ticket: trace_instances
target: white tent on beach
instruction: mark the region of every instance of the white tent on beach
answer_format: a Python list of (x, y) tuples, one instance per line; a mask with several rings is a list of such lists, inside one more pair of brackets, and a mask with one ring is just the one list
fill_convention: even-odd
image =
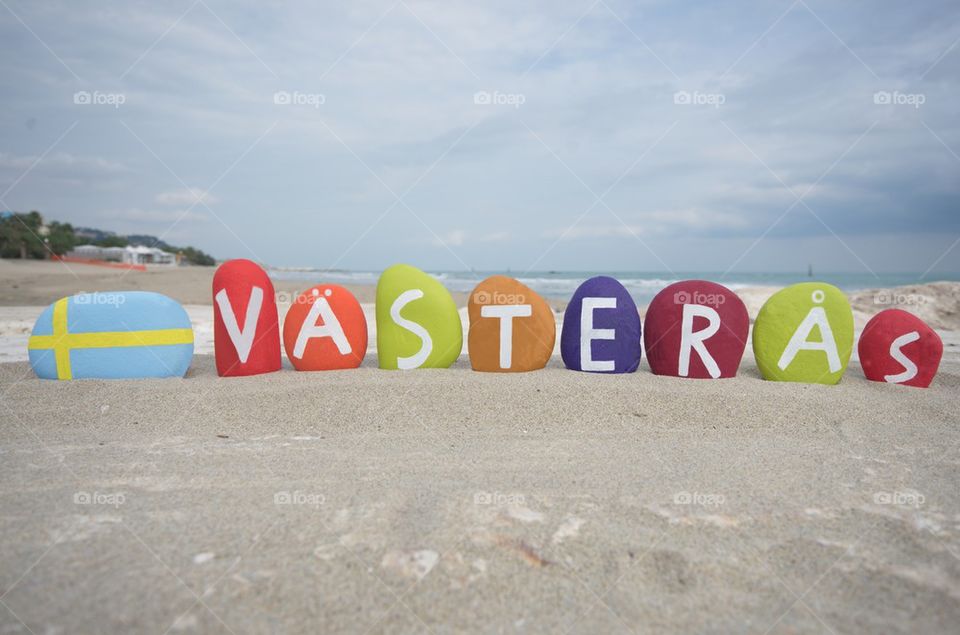
[(157, 248), (139, 245), (122, 247), (102, 247), (88, 244), (78, 246), (68, 253), (69, 257), (142, 265), (150, 264), (155, 265), (165, 265), (172, 266), (178, 263), (175, 255)]

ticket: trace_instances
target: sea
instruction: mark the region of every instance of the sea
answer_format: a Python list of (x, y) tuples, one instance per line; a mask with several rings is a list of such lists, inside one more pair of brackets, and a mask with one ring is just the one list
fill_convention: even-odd
[[(613, 276), (624, 285), (639, 304), (646, 304), (664, 287), (680, 280), (701, 279), (717, 282), (733, 290), (757, 286), (781, 287), (800, 282), (817, 281), (830, 283), (845, 291), (885, 288), (933, 282), (939, 280), (960, 281), (960, 274), (933, 273), (925, 275), (918, 273), (813, 273), (806, 271), (794, 273), (742, 273), (702, 272), (572, 271), (533, 271), (524, 273), (507, 271), (427, 271), (451, 291), (468, 293), (481, 281), (491, 275), (499, 274), (513, 277), (545, 297), (567, 300), (582, 282), (597, 275)], [(311, 284), (322, 283), (376, 285), (381, 271), (352, 271), (303, 268), (274, 268), (269, 271), (270, 276), (279, 280), (302, 280)]]

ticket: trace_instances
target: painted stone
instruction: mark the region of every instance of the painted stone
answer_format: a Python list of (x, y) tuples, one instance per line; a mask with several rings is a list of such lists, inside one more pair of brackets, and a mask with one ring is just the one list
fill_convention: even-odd
[(496, 275), (488, 278), (477, 285), (471, 293), (468, 302), (469, 327), (468, 348), (471, 364), (474, 370), (490, 372), (524, 372), (543, 368), (551, 358), (556, 338), (556, 325), (553, 310), (546, 301), (529, 288), (516, 280), (505, 276)]
[(753, 333), (753, 348), (758, 366), (764, 378), (769, 380), (829, 384), (837, 384), (845, 372), (853, 347), (854, 331), (852, 310), (846, 296), (837, 288), (826, 283), (811, 282), (792, 285), (773, 294), (761, 309), (755, 321)]
[(929, 386), (937, 373), (943, 353), (943, 344), (939, 335), (920, 318), (906, 311), (898, 309), (887, 309), (874, 316), (867, 323), (859, 339), (858, 353), (865, 376), (869, 380), (924, 388)]
[(379, 366), (383, 369), (447, 368), (459, 358), (463, 343), (462, 327), (456, 305), (451, 295), (439, 281), (415, 267), (404, 264), (396, 264), (384, 271), (378, 281), (376, 293), (376, 319)]
[(179, 303), (161, 294), (141, 291), (82, 294), (60, 299), (42, 312), (34, 326), (28, 345), (29, 361), (37, 375), (44, 379), (108, 379), (182, 377), (189, 368), (193, 353), (193, 333), (188, 315)]
[(653, 373), (665, 376), (714, 379), (735, 377), (743, 355), (749, 335), (749, 316), (743, 301), (731, 290), (719, 284), (702, 280), (688, 280), (672, 284), (659, 292), (649, 305), (644, 322), (644, 341), (648, 362)]
[(361, 364), (367, 350), (367, 325), (362, 307), (350, 291), (341, 286), (330, 284), (323, 284), (312, 287), (298, 296), (287, 312), (283, 328), (283, 344), (287, 356), (296, 370), (330, 370), (356, 368)]
[(242, 258), (225, 262), (216, 270), (213, 280), (214, 332), (214, 347), (217, 371), (220, 376), (249, 376), (277, 371), (281, 369), (280, 340), (277, 310), (273, 285), (265, 271), (254, 262)]
[(629, 373), (637, 370), (641, 356), (641, 322), (636, 305), (626, 288), (616, 279), (605, 276), (598, 276), (586, 280), (577, 288), (565, 310), (560, 339), (560, 350), (565, 366), (571, 370), (606, 373)]

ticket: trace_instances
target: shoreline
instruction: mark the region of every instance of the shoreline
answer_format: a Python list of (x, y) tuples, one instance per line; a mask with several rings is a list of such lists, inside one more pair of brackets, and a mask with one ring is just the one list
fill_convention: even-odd
[[(151, 268), (144, 272), (129, 272), (92, 266), (74, 265), (67, 271), (62, 263), (46, 261), (1, 261), (0, 272), (7, 284), (0, 290), (0, 362), (22, 361), (27, 358), (26, 343), (35, 321), (46, 306), (63, 296), (84, 292), (101, 292), (123, 290), (142, 290), (159, 292), (180, 302), (188, 312), (195, 335), (195, 354), (207, 354), (213, 351), (212, 267)], [(890, 289), (873, 289), (847, 293), (854, 315), (855, 330), (858, 336), (872, 315), (886, 308), (899, 307), (916, 314), (938, 332), (944, 342), (944, 360), (960, 358), (960, 282), (935, 282)], [(363, 307), (368, 326), (368, 358), (376, 355), (375, 285), (346, 285)], [(276, 295), (281, 328), (290, 304), (309, 284), (302, 280), (273, 280)], [(753, 287), (735, 291), (745, 304), (752, 323), (763, 304), (780, 287)], [(567, 299), (545, 298), (555, 312), (557, 333), (554, 355), (559, 355), (559, 336)], [(468, 293), (450, 292), (459, 309), (464, 334), (469, 327), (466, 309)], [(752, 359), (752, 349), (748, 345), (743, 359)], [(641, 316), (645, 315), (646, 305), (639, 305)], [(467, 337), (461, 355), (467, 355)], [(855, 346), (853, 360), (857, 359)], [(646, 367), (642, 360), (641, 371)]]

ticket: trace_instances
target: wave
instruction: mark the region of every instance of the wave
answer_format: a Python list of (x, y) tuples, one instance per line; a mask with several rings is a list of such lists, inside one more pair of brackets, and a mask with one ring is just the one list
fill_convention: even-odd
[[(462, 271), (427, 272), (452, 292), (468, 293), (481, 281), (491, 275), (500, 274), (513, 277), (542, 295), (556, 299), (568, 299), (583, 281), (598, 275), (609, 275), (622, 283), (638, 303), (648, 303), (660, 290), (680, 280), (703, 279), (715, 281), (735, 291), (753, 287), (781, 287), (810, 280), (804, 273), (738, 273), (729, 275), (719, 272), (682, 272), (669, 277), (657, 272), (622, 271), (618, 272), (522, 272), (500, 271)], [(301, 267), (272, 267), (267, 271), (271, 277), (280, 280), (303, 280), (314, 284), (326, 281), (341, 284), (376, 285), (382, 271), (351, 271)], [(886, 274), (882, 278), (873, 275), (840, 273), (824, 273), (815, 278), (833, 284), (848, 292), (864, 289), (892, 287), (919, 282), (920, 274)]]

